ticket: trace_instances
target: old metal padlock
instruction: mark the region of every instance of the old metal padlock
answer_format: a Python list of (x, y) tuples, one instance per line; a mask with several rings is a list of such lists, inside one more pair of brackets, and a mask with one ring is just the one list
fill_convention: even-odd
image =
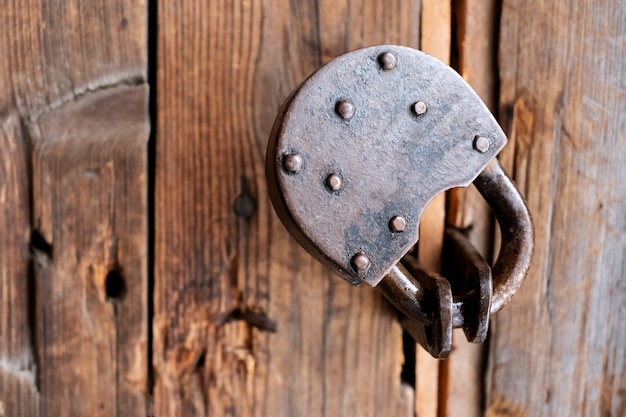
[[(405, 315), (404, 326), (434, 357), (446, 357), (451, 347), (452, 327), (463, 327), (470, 342), (482, 342), (486, 335), (489, 316), (504, 306), (520, 286), (528, 270), (533, 250), (533, 227), (526, 204), (495, 158), (508, 140), (497, 122), (476, 94), (456, 72), (436, 59), (414, 49), (390, 44), (357, 50), (336, 58), (318, 70), (290, 95), (277, 116), (267, 149), (266, 172), (271, 198), (278, 216), (296, 240), (317, 259), (352, 284), (366, 283), (380, 288), (388, 299)], [(492, 270), (458, 230), (447, 229), (445, 246), (452, 275), (445, 278), (424, 270), (415, 260), (402, 257), (417, 243), (419, 219), (426, 205), (438, 194), (453, 187), (467, 186), (473, 182), (491, 207), (501, 225), (502, 243), (500, 254)]]

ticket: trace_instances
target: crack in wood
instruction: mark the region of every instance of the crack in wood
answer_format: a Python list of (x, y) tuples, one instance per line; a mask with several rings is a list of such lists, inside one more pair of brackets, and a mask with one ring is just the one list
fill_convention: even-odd
[(64, 96), (52, 102), (33, 114), (29, 115), (28, 120), (28, 124), (37, 124), (42, 117), (49, 113), (62, 108), (66, 105), (77, 101), (86, 96), (107, 90), (125, 86), (132, 87), (147, 85), (147, 78), (143, 75), (130, 74), (121, 76), (117, 80), (112, 80), (108, 77), (98, 80), (93, 81), (82, 88), (76, 89), (70, 92)]
[(52, 244), (47, 241), (41, 234), (38, 230), (32, 230), (31, 233), (29, 247), (31, 254), (37, 264), (49, 264), (53, 259), (53, 253), (54, 249)]
[(265, 312), (257, 312), (248, 310), (234, 309), (226, 319), (226, 323), (233, 321), (243, 321), (252, 327), (256, 328), (261, 331), (276, 333), (277, 329), (277, 322), (269, 317)]

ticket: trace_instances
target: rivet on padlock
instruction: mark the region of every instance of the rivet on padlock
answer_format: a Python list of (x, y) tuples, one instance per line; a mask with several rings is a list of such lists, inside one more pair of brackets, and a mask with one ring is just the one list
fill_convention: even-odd
[[(434, 356), (443, 357), (447, 354), (452, 327), (463, 327), (470, 341), (484, 341), (489, 317), (507, 303), (521, 284), (529, 267), (533, 245), (532, 222), (524, 201), (495, 158), (506, 142), (506, 137), (489, 111), (475, 93), (457, 73), (436, 59), (413, 49), (399, 46), (383, 45), (353, 51), (326, 64), (304, 82), (287, 100), (276, 119), (268, 145), (266, 169), (271, 198), (278, 215), (295, 239), (316, 258), (352, 284), (366, 283), (380, 288), (390, 301), (423, 329), (411, 332)], [(405, 270), (397, 263), (418, 240), (419, 219), (426, 205), (438, 194), (453, 187), (466, 186), (473, 182), (491, 206), (502, 228), (502, 249), (493, 271), (461, 235), (452, 231), (446, 234), (447, 245), (452, 248), (459, 266), (448, 279), (420, 269), (419, 264)]]

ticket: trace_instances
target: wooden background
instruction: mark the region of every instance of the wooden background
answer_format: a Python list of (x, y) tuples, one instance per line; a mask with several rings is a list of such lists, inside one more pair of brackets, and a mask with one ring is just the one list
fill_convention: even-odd
[[(626, 416), (626, 180), (626, 3), (617, 1), (465, 0), (143, 1), (5, 0), (0, 7), (0, 417), (63, 416), (420, 416)], [(311, 72), (334, 57), (357, 47), (392, 42), (419, 48), (453, 65), (497, 114), (511, 141), (500, 158), (527, 198), (536, 224), (537, 248), (531, 274), (513, 302), (493, 319), (489, 344), (469, 346), (458, 332), (450, 359), (439, 363), (404, 338), (395, 312), (375, 290), (353, 287), (326, 271), (292, 241), (274, 214), (266, 192), (263, 163), (269, 130), (281, 101)], [(469, 228), (473, 242), (490, 258), (497, 238), (487, 208), (472, 188), (437, 197), (423, 216), (419, 255), (430, 268), (439, 268), (443, 223)]]

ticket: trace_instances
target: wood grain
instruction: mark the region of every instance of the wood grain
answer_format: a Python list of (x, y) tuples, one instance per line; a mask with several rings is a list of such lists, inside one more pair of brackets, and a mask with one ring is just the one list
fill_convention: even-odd
[(45, 415), (142, 415), (145, 410), (147, 366), (147, 273), (146, 255), (147, 211), (146, 178), (148, 126), (146, 117), (147, 91), (145, 87), (122, 86), (93, 93), (42, 116), (38, 123), (43, 140), (35, 141), (33, 154), (34, 200), (33, 205), (37, 228), (50, 236), (50, 251), (39, 248), (35, 282), (37, 310), (36, 325), (41, 405)]
[[(443, 0), (422, 0), (421, 21), (422, 32), (421, 41), (421, 50), (437, 58), (443, 62), (449, 64), (451, 47), (451, 2)], [(419, 417), (435, 417), (440, 415), (441, 409), (445, 407), (444, 397), (440, 395), (442, 390), (440, 383), (442, 379), (440, 370), (443, 364), (440, 360), (435, 359), (427, 352), (418, 346), (416, 353), (416, 412)], [(430, 271), (441, 272), (441, 258), (445, 220), (445, 192), (434, 198), (425, 209), (420, 221), (419, 261)]]
[(414, 389), (400, 381), (403, 359), (402, 334), (393, 309), (371, 288), (353, 288), (318, 265), (289, 236), (275, 216), (267, 196), (264, 173), (264, 155), (270, 129), (279, 107), (290, 91), (322, 63), (350, 49), (374, 43), (392, 42), (417, 46), (419, 40), (418, 1), (398, 1), (384, 6), (378, 1), (341, 1), (207, 2), (198, 0), (187, 2), (159, 2), (158, 111), (156, 194), (156, 235), (154, 351), (156, 368), (155, 415), (320, 416), (414, 416)]
[[(453, 61), (458, 71), (493, 112), (497, 107), (498, 76), (496, 72), (497, 32), (499, 21), (499, 6), (497, 1), (457, 0), (453, 2)], [(484, 380), (483, 375), (485, 351), (485, 345), (468, 343), (462, 329), (455, 329), (453, 335), (453, 350), (441, 374), (443, 391), (440, 395), (445, 398), (445, 409), (441, 410), (441, 415), (459, 417), (477, 417), (484, 414)], [(474, 186), (450, 190), (447, 195), (446, 223), (450, 225), (464, 230), (472, 243), (487, 260), (492, 259), (493, 235), (493, 221), (489, 207)]]
[(4, 113), (0, 123), (0, 323), (0, 416), (28, 417), (38, 415), (38, 395), (35, 383), (35, 367), (30, 328), (32, 317), (29, 310), (29, 262), (28, 257), (30, 234), (29, 186), (28, 177), (28, 155), (27, 144), (22, 134), (22, 128), (18, 114), (14, 113)]
[[(0, 353), (0, 416), (94, 415), (103, 416), (144, 414), (147, 369), (146, 252), (147, 215), (146, 194), (147, 89), (143, 86), (147, 66), (145, 3), (109, 0), (100, 2), (60, 1), (9, 1), (4, 3), (0, 15), (0, 44), (4, 54), (0, 64), (0, 224), (3, 230), (0, 240)], [(107, 299), (106, 277), (109, 270), (118, 270), (125, 281), (118, 300)]]
[(556, 415), (623, 416), (626, 412), (626, 308), (626, 287), (623, 277), (626, 272), (626, 218), (623, 211), (626, 198), (626, 148), (624, 144), (626, 92), (625, 72), (626, 4), (622, 2), (568, 0), (563, 2), (507, 1), (503, 5), (500, 41), (501, 112), (512, 140), (504, 159), (527, 198), (536, 226), (536, 251), (530, 274), (511, 304), (496, 316), (489, 361), (488, 415), (552, 416)]
[(86, 3), (76, 0), (67, 1), (55, 0), (49, 1), (44, 5), (34, 0), (9, 0), (2, 10), (2, 44), (5, 48), (8, 67), (3, 78), (3, 98), (0, 103), (16, 105), (22, 116), (28, 115), (27, 121), (34, 121), (47, 109), (57, 107), (79, 95), (104, 87), (123, 82), (139, 82), (145, 79), (147, 59), (146, 46), (146, 7), (144, 1), (106, 0), (99, 3)]
[[(496, 61), (499, 23), (499, 2), (495, 0), (484, 1), (478, 0), (455, 0), (453, 4), (454, 10), (454, 51), (453, 64), (461, 75), (477, 93), (494, 115), (498, 115), (498, 100), (497, 96), (499, 87)], [(492, 257), (493, 243), (493, 220), (488, 206), (473, 185), (465, 189), (454, 189), (449, 195), (450, 202), (454, 207), (450, 207), (447, 212), (448, 224), (468, 230), (468, 235), (473, 244), (488, 261)]]

